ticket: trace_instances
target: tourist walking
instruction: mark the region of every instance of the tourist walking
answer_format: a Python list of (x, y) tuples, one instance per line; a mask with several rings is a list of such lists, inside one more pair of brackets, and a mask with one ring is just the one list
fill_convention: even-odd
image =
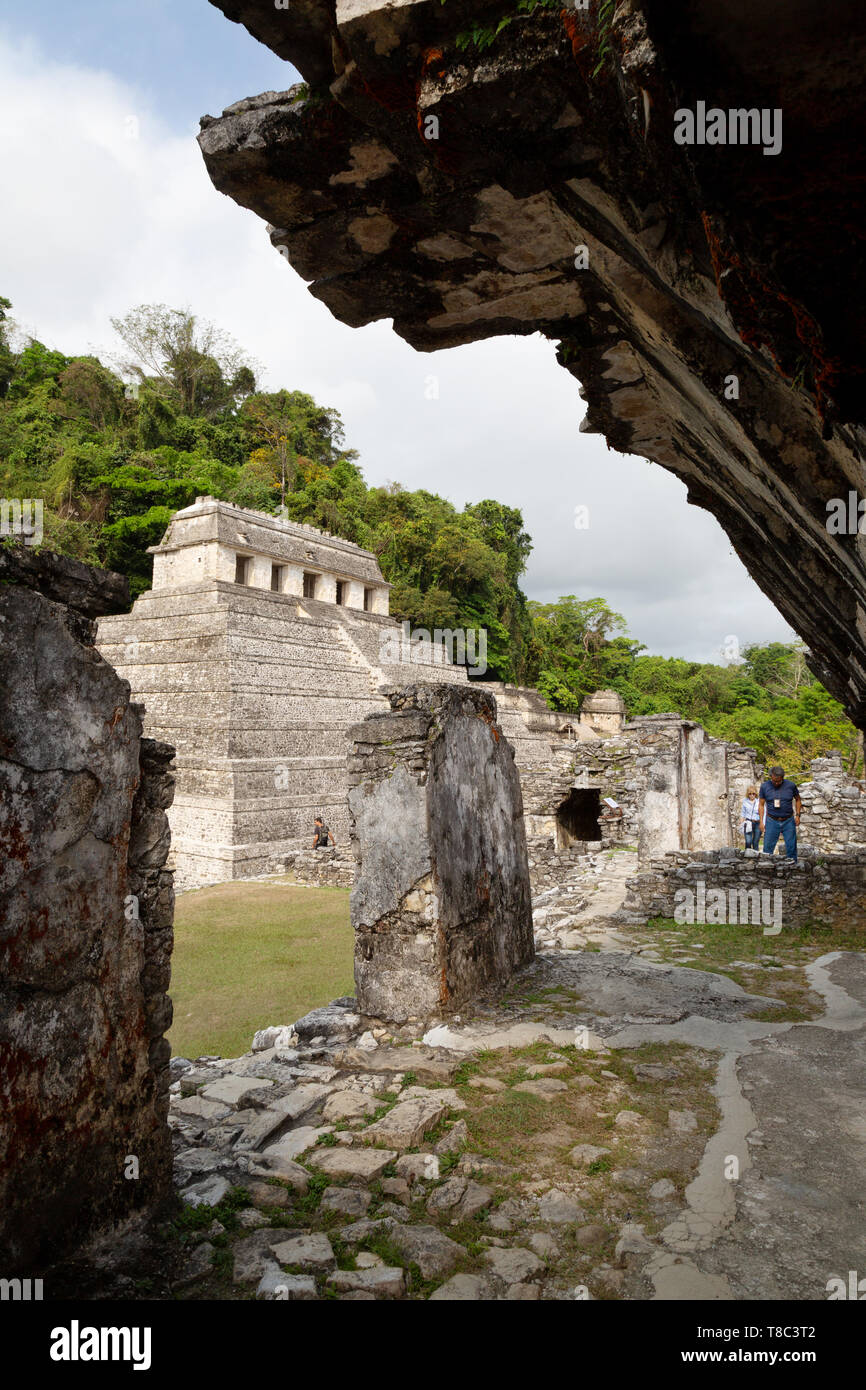
[(757, 786), (749, 786), (742, 804), (741, 813), (741, 829), (745, 839), (745, 848), (757, 851), (760, 844), (761, 828), (760, 804)]
[(330, 840), (331, 846), (335, 844), (334, 837), (320, 815), (314, 818), (315, 835), (313, 848), (327, 848)]
[(795, 783), (785, 778), (784, 771), (779, 765), (770, 769), (769, 779), (762, 782), (760, 789), (760, 829), (764, 836), (764, 852), (771, 856), (774, 852), (781, 833), (783, 839), (787, 858), (797, 863), (797, 834), (802, 806), (799, 790)]

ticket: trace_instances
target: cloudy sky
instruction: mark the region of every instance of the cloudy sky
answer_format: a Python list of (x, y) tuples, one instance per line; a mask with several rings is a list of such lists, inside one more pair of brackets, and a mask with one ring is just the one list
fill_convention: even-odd
[[(306, 290), (304, 283), (270, 247), (262, 222), (212, 189), (195, 142), (199, 115), (218, 113), (240, 97), (289, 87), (298, 75), (204, 0), (42, 0), (34, 7), (0, 0), (0, 160), (4, 204), (0, 227), (0, 293), (11, 299), (18, 328), (61, 350), (109, 355), (118, 349), (108, 322), (136, 304), (158, 302), (191, 309), (230, 332), (261, 366), (264, 386), (299, 388), (340, 411), (369, 483), (393, 481), (438, 492), (459, 505), (490, 496), (521, 509), (535, 547), (523, 585), (530, 597), (547, 602), (563, 594), (606, 598), (651, 653), (719, 661), (725, 643), (792, 639), (791, 631), (753, 583), (714, 518), (686, 504), (684, 486), (656, 465), (608, 451), (602, 439), (577, 432), (584, 410), (575, 381), (555, 365), (553, 346), (539, 337), (491, 341), (435, 354), (417, 354), (382, 323), (354, 331), (338, 323)], [(589, 507), (589, 528), (575, 529), (577, 506)], [(428, 377), (438, 379), (438, 399), (429, 399)]]

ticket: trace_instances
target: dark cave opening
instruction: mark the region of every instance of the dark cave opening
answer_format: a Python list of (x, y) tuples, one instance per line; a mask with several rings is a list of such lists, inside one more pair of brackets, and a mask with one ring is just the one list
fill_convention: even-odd
[(556, 816), (558, 832), (557, 837), (561, 848), (575, 841), (598, 841), (601, 837), (599, 819), (601, 812), (601, 792), (597, 789), (581, 789), (573, 788), (557, 809)]

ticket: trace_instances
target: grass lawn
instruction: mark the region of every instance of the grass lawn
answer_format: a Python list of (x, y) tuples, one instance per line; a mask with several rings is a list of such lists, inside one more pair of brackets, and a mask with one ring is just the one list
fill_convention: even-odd
[(349, 891), (337, 888), (309, 888), (271, 881), (227, 883), (180, 895), (176, 907), (171, 993), (174, 1004), (174, 1023), (168, 1035), (174, 1054), (192, 1058), (207, 1053), (231, 1057), (248, 1052), (255, 1031), (271, 1024), (288, 1024), (311, 1009), (353, 991), (353, 935), (349, 920)]

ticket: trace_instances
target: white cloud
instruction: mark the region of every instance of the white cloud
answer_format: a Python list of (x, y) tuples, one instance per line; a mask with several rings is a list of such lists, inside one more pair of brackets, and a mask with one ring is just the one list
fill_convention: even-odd
[[(555, 365), (553, 345), (540, 338), (496, 340), (433, 355), (415, 353), (383, 322), (355, 331), (335, 321), (269, 243), (262, 222), (213, 190), (192, 133), (169, 130), (136, 91), (115, 76), (51, 61), (32, 46), (14, 46), (0, 37), (0, 140), (6, 207), (0, 230), (0, 262), (6, 269), (0, 292), (10, 297), (19, 323), (52, 345), (68, 352), (118, 350), (107, 320), (138, 303), (159, 302), (189, 307), (229, 331), (264, 367), (267, 386), (293, 386), (340, 410), (369, 482), (392, 480), (442, 493), (459, 504), (489, 495), (521, 509), (536, 545), (524, 587), (531, 596), (547, 600), (564, 593), (606, 597), (651, 650), (709, 660), (730, 632), (745, 642), (790, 637), (787, 626), (747, 576), (714, 519), (685, 503), (685, 488), (660, 468), (608, 451), (602, 439), (577, 433), (584, 410), (575, 381)], [(575, 505), (590, 506), (590, 530), (574, 531)], [(437, 377), (439, 398), (430, 399), (429, 377)]]

